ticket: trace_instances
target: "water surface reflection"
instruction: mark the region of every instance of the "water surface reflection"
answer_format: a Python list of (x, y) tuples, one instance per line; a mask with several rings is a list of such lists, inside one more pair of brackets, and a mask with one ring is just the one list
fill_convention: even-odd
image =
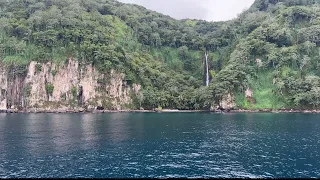
[(0, 114), (0, 177), (228, 177), (320, 177), (320, 142), (320, 122), (317, 115), (295, 114), (221, 114), (199, 113), (111, 113), (104, 114)]

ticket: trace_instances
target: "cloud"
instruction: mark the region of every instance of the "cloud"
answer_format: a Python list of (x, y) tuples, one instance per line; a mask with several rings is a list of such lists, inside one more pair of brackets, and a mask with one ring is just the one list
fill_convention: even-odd
[(209, 10), (208, 15), (205, 19), (209, 21), (223, 21), (230, 20), (237, 17), (237, 15), (241, 13), (243, 10), (248, 8), (253, 4), (254, 0), (210, 0), (209, 5), (208, 3)]
[(132, 3), (141, 5), (147, 8), (164, 14), (169, 15), (175, 18), (180, 19), (186, 18), (205, 19), (208, 15), (208, 10), (205, 6), (205, 5), (209, 0), (205, 0), (206, 3), (197, 3), (197, 0), (162, 0), (158, 1), (154, 0), (119, 0), (119, 1), (128, 3)]
[(161, 1), (153, 0), (119, 0), (117, 1), (128, 3), (132, 3), (141, 5), (147, 8), (164, 14), (169, 15), (177, 19), (182, 19), (186, 18), (195, 19), (201, 19), (211, 21), (222, 21), (229, 20), (238, 16), (236, 15), (240, 13), (246, 8), (248, 8), (253, 4), (254, 0), (159, 0)]

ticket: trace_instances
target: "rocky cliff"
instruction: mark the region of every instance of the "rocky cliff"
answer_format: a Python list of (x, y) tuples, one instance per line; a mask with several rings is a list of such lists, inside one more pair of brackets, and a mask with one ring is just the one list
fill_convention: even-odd
[(56, 64), (51, 62), (47, 63), (43, 63), (31, 62), (27, 67), (23, 73), (17, 73), (17, 69), (5, 65), (1, 65), (0, 70), (0, 109), (29, 109), (33, 108), (56, 109), (62, 108), (67, 109), (78, 108), (93, 109), (98, 107), (113, 110), (119, 110), (129, 108), (133, 103), (132, 97), (140, 91), (141, 86), (137, 84), (128, 85), (124, 79), (124, 74), (118, 73), (112, 70), (108, 73), (104, 74), (99, 73), (92, 65), (81, 65), (76, 61), (72, 59), (68, 59), (64, 64)]
[(226, 95), (222, 97), (222, 98), (218, 105), (214, 102), (213, 102), (211, 107), (210, 110), (213, 111), (227, 110), (231, 110), (235, 108), (236, 107), (235, 98), (234, 94), (232, 93), (230, 93)]

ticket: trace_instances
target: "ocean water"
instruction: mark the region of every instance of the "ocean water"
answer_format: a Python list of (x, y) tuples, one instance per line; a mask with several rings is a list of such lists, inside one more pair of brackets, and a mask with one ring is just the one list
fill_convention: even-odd
[(320, 115), (314, 114), (250, 114), (176, 113), (110, 113), (108, 114), (0, 114), (0, 178), (76, 178), (80, 177), (95, 178), (169, 178), (173, 177), (206, 178), (289, 178), (320, 177)]

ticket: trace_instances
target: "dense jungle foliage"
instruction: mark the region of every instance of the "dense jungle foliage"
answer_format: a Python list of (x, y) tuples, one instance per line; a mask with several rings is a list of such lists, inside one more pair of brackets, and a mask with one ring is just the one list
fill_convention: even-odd
[[(83, 64), (92, 64), (102, 73), (108, 73), (112, 68), (127, 75), (125, 79), (128, 85), (135, 83), (141, 84), (143, 88), (142, 93), (135, 97), (136, 107), (142, 106), (147, 109), (157, 108), (198, 109), (209, 109), (214, 101), (218, 105), (225, 95), (230, 93), (235, 95), (237, 108), (255, 109), (270, 108), (276, 109), (285, 108), (320, 108), (320, 0), (256, 0), (252, 7), (242, 13), (235, 19), (225, 22), (210, 22), (189, 19), (178, 20), (147, 9), (141, 6), (121, 3), (114, 0), (0, 0), (0, 58), (2, 62), (8, 64), (19, 75), (24, 75), (27, 64), (31, 61), (45, 62), (49, 61), (62, 62), (71, 57)], [(210, 87), (205, 86), (206, 69), (204, 55), (206, 51), (209, 55)], [(254, 104), (248, 100), (244, 93), (250, 87), (253, 91)]]

